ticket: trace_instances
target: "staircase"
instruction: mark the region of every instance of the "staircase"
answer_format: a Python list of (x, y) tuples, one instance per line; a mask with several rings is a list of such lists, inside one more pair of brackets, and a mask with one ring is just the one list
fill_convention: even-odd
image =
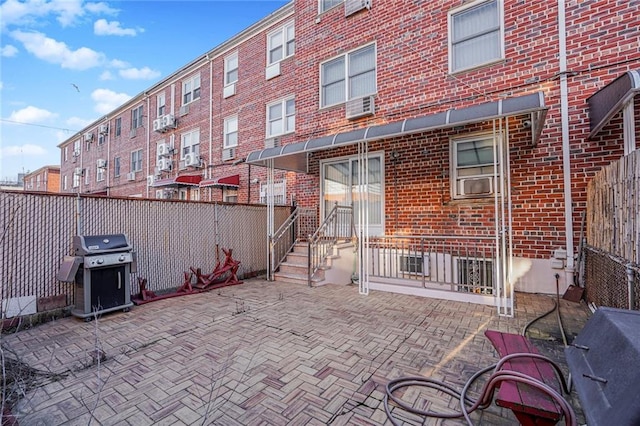
[[(275, 281), (299, 284), (308, 285), (308, 273), (309, 267), (308, 242), (299, 242), (293, 245), (293, 249), (286, 257), (284, 261), (280, 264), (279, 269), (274, 275)], [(314, 275), (311, 280), (311, 285), (316, 286), (324, 281), (324, 273), (325, 269), (321, 267)]]

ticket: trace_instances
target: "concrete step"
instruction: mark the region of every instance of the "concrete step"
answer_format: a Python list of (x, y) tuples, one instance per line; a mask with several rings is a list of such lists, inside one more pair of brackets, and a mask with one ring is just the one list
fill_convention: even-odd
[(306, 267), (308, 264), (308, 254), (306, 253), (296, 252), (292, 252), (287, 255), (285, 262), (291, 264), (302, 265)]
[(293, 274), (302, 275), (306, 275), (308, 267), (306, 263), (303, 264), (299, 263), (290, 263), (288, 257), (286, 261), (280, 264), (278, 272)]
[[(288, 283), (304, 285), (308, 285), (308, 278), (306, 274), (298, 274), (277, 272), (273, 275), (276, 282), (284, 282)], [(320, 285), (323, 280), (318, 278), (314, 276), (312, 279), (312, 286)]]

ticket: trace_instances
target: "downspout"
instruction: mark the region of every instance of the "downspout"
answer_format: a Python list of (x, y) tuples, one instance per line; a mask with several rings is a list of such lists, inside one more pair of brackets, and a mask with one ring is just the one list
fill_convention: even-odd
[(105, 171), (106, 177), (106, 192), (107, 196), (110, 196), (111, 180), (111, 175), (110, 171), (111, 165), (111, 156), (110, 152), (111, 144), (111, 128), (112, 130), (111, 124), (112, 118), (107, 119), (107, 130), (106, 141), (107, 157), (106, 155), (107, 166)]
[[(150, 176), (151, 166), (151, 159), (152, 157), (150, 149), (150, 133), (149, 128), (150, 130), (151, 117), (149, 105), (150, 104), (149, 99), (149, 95), (145, 91), (146, 105), (146, 114), (147, 122), (145, 127), (146, 143), (146, 147), (148, 155), (147, 166), (147, 172), (145, 178), (146, 183), (146, 176)], [(150, 198), (150, 186), (145, 183), (146, 191), (146, 198)], [(154, 152), (155, 155), (155, 149)]]
[(564, 193), (565, 217), (565, 225), (567, 260), (565, 271), (566, 286), (573, 284), (574, 276), (574, 251), (572, 205), (571, 175), (569, 128), (568, 95), (567, 68), (566, 33), (565, 0), (558, 0), (558, 21), (559, 43), (559, 64), (560, 86), (561, 120), (563, 165)]
[[(207, 178), (212, 179), (213, 163), (212, 141), (213, 125), (212, 111), (213, 99), (213, 92), (212, 88), (213, 84), (213, 61), (210, 57), (208, 52), (206, 56), (209, 63), (209, 122), (209, 163), (208, 174)], [(210, 197), (209, 201), (211, 201), (211, 193), (209, 190)]]

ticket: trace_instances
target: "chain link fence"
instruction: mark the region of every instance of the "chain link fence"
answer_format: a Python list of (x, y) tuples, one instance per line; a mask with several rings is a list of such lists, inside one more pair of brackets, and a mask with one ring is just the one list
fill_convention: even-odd
[[(125, 198), (109, 198), (52, 194), (34, 194), (15, 192), (0, 192), (0, 249), (2, 253), (0, 262), (1, 296), (2, 300), (27, 296), (42, 298), (64, 295), (68, 305), (73, 304), (74, 284), (57, 281), (56, 275), (65, 255), (72, 255), (72, 240), (74, 235), (126, 234), (137, 256), (137, 272), (131, 275), (131, 292), (138, 293), (137, 276), (148, 279), (147, 289), (160, 292), (178, 288), (184, 281), (184, 271), (189, 271), (190, 267), (201, 268), (204, 273), (213, 270), (218, 259), (224, 261), (223, 249), (233, 249), (233, 258), (241, 262), (238, 274), (240, 279), (265, 273), (268, 259), (266, 206)], [(275, 227), (279, 226), (290, 213), (290, 207), (282, 206), (275, 209)]]
[(624, 259), (615, 256), (591, 246), (584, 246), (585, 260), (585, 279), (587, 284), (585, 288), (587, 300), (598, 306), (603, 306), (626, 309), (640, 310), (640, 267)]

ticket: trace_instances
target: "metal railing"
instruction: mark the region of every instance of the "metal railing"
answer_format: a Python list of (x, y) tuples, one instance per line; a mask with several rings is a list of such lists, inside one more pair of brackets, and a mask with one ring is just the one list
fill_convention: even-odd
[(269, 280), (274, 280), (273, 275), (297, 242), (306, 240), (307, 236), (317, 228), (317, 217), (316, 210), (312, 208), (296, 207), (294, 210), (273, 235), (269, 237), (270, 256), (271, 268)]
[(459, 292), (492, 295), (496, 295), (497, 269), (503, 265), (497, 265), (495, 238), (474, 236), (387, 236), (377, 237), (371, 236), (367, 254), (370, 258), (370, 276), (393, 280), (402, 280), (406, 283), (414, 282), (423, 287), (434, 287)]
[(308, 243), (308, 285), (312, 286), (312, 279), (314, 275), (325, 263), (327, 257), (331, 252), (336, 243), (342, 241), (351, 240), (356, 234), (353, 213), (353, 208), (350, 206), (341, 206), (336, 203), (321, 225), (317, 229), (314, 234), (309, 236)]

